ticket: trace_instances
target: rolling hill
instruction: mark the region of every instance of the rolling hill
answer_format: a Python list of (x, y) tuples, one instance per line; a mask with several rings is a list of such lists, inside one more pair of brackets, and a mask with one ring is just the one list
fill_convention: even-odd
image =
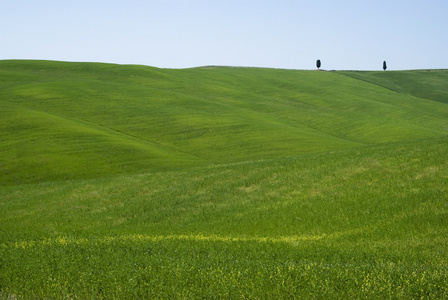
[[(448, 89), (445, 84), (448, 72), (323, 72), (246, 68), (199, 68), (180, 70), (160, 69), (142, 66), (124, 66), (109, 64), (53, 62), (49, 61), (0, 61), (1, 136), (0, 149), (0, 184), (12, 184), (153, 172), (199, 166), (283, 157), (396, 141), (445, 136), (447, 132), (448, 107), (443, 103)], [(429, 88), (424, 89), (415, 84), (420, 81)]]
[(446, 299), (448, 295), (448, 83), (448, 71), (438, 70), (369, 72), (339, 71), (333, 72), (223, 67), (206, 67), (176, 70), (130, 65), (11, 60), (0, 63), (0, 299), (196, 299), (200, 298), (311, 299)]

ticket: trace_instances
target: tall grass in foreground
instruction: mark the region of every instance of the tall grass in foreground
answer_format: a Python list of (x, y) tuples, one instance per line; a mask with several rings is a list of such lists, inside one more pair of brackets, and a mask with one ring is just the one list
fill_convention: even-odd
[(0, 292), (3, 297), (28, 298), (120, 299), (127, 298), (366, 298), (448, 298), (448, 192), (448, 138), (440, 138), (394, 143), (285, 158), (197, 168), (187, 170), (90, 180), (55, 182), (5, 187), (0, 190)]
[(13, 295), (18, 298), (74, 298), (78, 299), (179, 298), (335, 298), (444, 298), (448, 295), (446, 258), (428, 258), (417, 260), (403, 256), (390, 256), (360, 251), (316, 241), (303, 241), (296, 244), (287, 242), (222, 240), (186, 238), (160, 239), (134, 235), (115, 238), (72, 240), (64, 238), (28, 245), (2, 246), (3, 257), (7, 257), (2, 274), (3, 295)]

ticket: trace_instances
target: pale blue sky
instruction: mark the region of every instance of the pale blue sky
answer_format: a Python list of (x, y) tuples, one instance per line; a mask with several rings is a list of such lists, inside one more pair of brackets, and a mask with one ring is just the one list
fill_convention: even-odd
[(0, 59), (41, 59), (71, 61), (89, 61), (128, 64), (140, 64), (166, 68), (182, 68), (211, 65), (247, 66), (300, 69), (314, 69), (316, 60), (321, 59), (323, 69), (348, 70), (381, 70), (383, 60), (387, 60), (388, 70), (439, 68), (448, 68), (448, 0), (294, 0), (126, 0), (122, 1), (84, 0), (0, 0)]

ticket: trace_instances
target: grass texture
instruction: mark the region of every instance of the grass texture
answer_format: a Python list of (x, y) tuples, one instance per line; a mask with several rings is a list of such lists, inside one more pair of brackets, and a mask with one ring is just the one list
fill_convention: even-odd
[(0, 61), (0, 298), (34, 299), (223, 298), (411, 298), (442, 299), (448, 297), (448, 205), (448, 107), (444, 98), (448, 73), (442, 70), (398, 72), (328, 72), (218, 67), (172, 70), (140, 66), (39, 61)]
[[(200, 166), (291, 156), (403, 140), (445, 136), (447, 132), (448, 107), (444, 104), (431, 100), (432, 85), (428, 85), (428, 97), (424, 99), (404, 93), (392, 92), (388, 89), (334, 72), (323, 72), (242, 68), (202, 68), (179, 70), (169, 70), (140, 66), (124, 66), (104, 64), (24, 61), (1, 61), (0, 66), (0, 103), (2, 107), (0, 119), (0, 184), (18, 184), (57, 180), (80, 179), (178, 169)], [(441, 88), (441, 80), (447, 77), (448, 72), (422, 72), (432, 75), (432, 84)], [(387, 80), (387, 74), (394, 72), (384, 72), (383, 80)]]

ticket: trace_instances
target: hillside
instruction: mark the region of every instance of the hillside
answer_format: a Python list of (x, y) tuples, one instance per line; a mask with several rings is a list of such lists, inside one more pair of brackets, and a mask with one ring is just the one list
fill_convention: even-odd
[(244, 298), (365, 299), (387, 298), (408, 299), (446, 299), (448, 295), (448, 206), (448, 162), (448, 137), (381, 144), (293, 157), (136, 175), (125, 175), (108, 178), (3, 186), (0, 190), (0, 298), (25, 299), (154, 299)]
[(448, 70), (416, 70), (412, 71), (388, 72), (339, 72), (342, 74), (374, 84), (378, 85), (404, 95), (411, 95), (416, 97), (438, 101), (444, 103), (448, 103), (448, 92), (446, 86), (448, 78)]
[(174, 70), (140, 66), (42, 61), (0, 61), (0, 299), (394, 299), (448, 299), (448, 134), (447, 71), (353, 72), (326, 72), (246, 68), (214, 67)]
[[(149, 173), (158, 171), (292, 156), (396, 141), (446, 136), (448, 127), (448, 107), (445, 103), (448, 92), (446, 71), (424, 72), (324, 72), (226, 67), (173, 70), (141, 66), (43, 61), (0, 61), (0, 139), (0, 184), (5, 185), (58, 180), (92, 178), (125, 174)], [(405, 84), (411, 76), (413, 84)], [(419, 87), (413, 83), (422, 81)]]

